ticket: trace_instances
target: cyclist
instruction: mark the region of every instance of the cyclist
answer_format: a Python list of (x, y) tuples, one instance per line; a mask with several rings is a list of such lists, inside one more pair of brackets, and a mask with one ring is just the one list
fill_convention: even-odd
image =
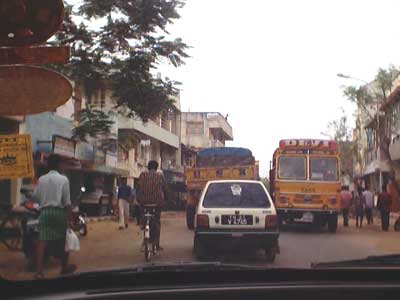
[(153, 219), (154, 225), (154, 232), (151, 234), (156, 247), (157, 252), (164, 249), (160, 246), (160, 236), (161, 224), (160, 220), (161, 216), (161, 211), (167, 196), (167, 186), (165, 178), (161, 172), (157, 172), (158, 166), (158, 161), (151, 160), (148, 164), (148, 170), (141, 173), (139, 178), (137, 196), (137, 200), (141, 208), (141, 223), (144, 228), (145, 224), (145, 220), (143, 210), (143, 205), (156, 204), (155, 215)]

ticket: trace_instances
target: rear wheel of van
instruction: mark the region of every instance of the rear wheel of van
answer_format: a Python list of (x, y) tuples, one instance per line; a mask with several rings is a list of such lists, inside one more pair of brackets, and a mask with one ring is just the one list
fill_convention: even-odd
[(277, 250), (276, 247), (273, 247), (265, 249), (265, 258), (267, 262), (272, 263), (274, 262), (276, 258), (276, 254)]
[(206, 258), (206, 249), (204, 245), (201, 241), (199, 241), (198, 237), (195, 237), (194, 240), (194, 253), (197, 259), (201, 260)]
[(186, 210), (186, 218), (187, 228), (191, 230), (195, 229), (194, 228), (195, 209), (195, 207), (189, 204), (188, 203)]
[(329, 216), (328, 217), (328, 228), (329, 232), (334, 233), (336, 233), (338, 224), (338, 216), (337, 214), (333, 214)]

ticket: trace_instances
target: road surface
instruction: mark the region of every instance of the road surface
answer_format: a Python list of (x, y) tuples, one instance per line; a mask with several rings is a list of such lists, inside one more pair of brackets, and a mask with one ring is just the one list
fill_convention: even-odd
[[(369, 226), (365, 225), (360, 229), (355, 227), (354, 221), (351, 221), (349, 228), (340, 225), (336, 234), (327, 233), (327, 230), (318, 232), (312, 231), (306, 226), (297, 226), (289, 228), (282, 232), (280, 238), (280, 253), (273, 264), (266, 264), (262, 251), (238, 251), (234, 249), (230, 252), (221, 253), (209, 259), (229, 263), (246, 264), (271, 267), (300, 268), (309, 268), (311, 262), (318, 262), (360, 258), (371, 255), (400, 253), (400, 232), (394, 232), (392, 226), (389, 232), (382, 232), (378, 224)], [(71, 261), (79, 266), (79, 271), (90, 271), (98, 269), (126, 267), (144, 263), (144, 255), (140, 251), (142, 233), (133, 221), (128, 229), (118, 230), (118, 223), (113, 221), (89, 223), (89, 235), (81, 239), (81, 251), (71, 254)], [(186, 228), (184, 215), (180, 213), (163, 218), (161, 243), (165, 250), (153, 257), (152, 262), (190, 262), (196, 260), (192, 252), (193, 238), (193, 232)], [(6, 278), (15, 279), (31, 279), (33, 274), (25, 271), (25, 260), (22, 253), (10, 252), (0, 247), (0, 274)], [(57, 275), (59, 263), (55, 260), (46, 268), (46, 275), (51, 277)]]

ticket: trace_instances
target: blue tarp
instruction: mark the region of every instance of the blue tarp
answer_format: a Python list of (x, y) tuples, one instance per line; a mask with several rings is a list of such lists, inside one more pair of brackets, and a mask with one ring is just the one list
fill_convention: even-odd
[(249, 149), (237, 147), (218, 147), (216, 148), (209, 148), (202, 150), (198, 152), (198, 157), (202, 157), (221, 156), (226, 156), (247, 157), (251, 157), (252, 153)]

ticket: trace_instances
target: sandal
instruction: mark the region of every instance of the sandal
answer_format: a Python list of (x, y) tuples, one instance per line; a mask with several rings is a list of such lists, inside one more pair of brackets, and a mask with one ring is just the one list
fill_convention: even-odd
[(38, 272), (40, 273), (36, 273), (34, 276), (34, 279), (39, 280), (45, 279), (44, 278), (44, 274), (42, 272)]

